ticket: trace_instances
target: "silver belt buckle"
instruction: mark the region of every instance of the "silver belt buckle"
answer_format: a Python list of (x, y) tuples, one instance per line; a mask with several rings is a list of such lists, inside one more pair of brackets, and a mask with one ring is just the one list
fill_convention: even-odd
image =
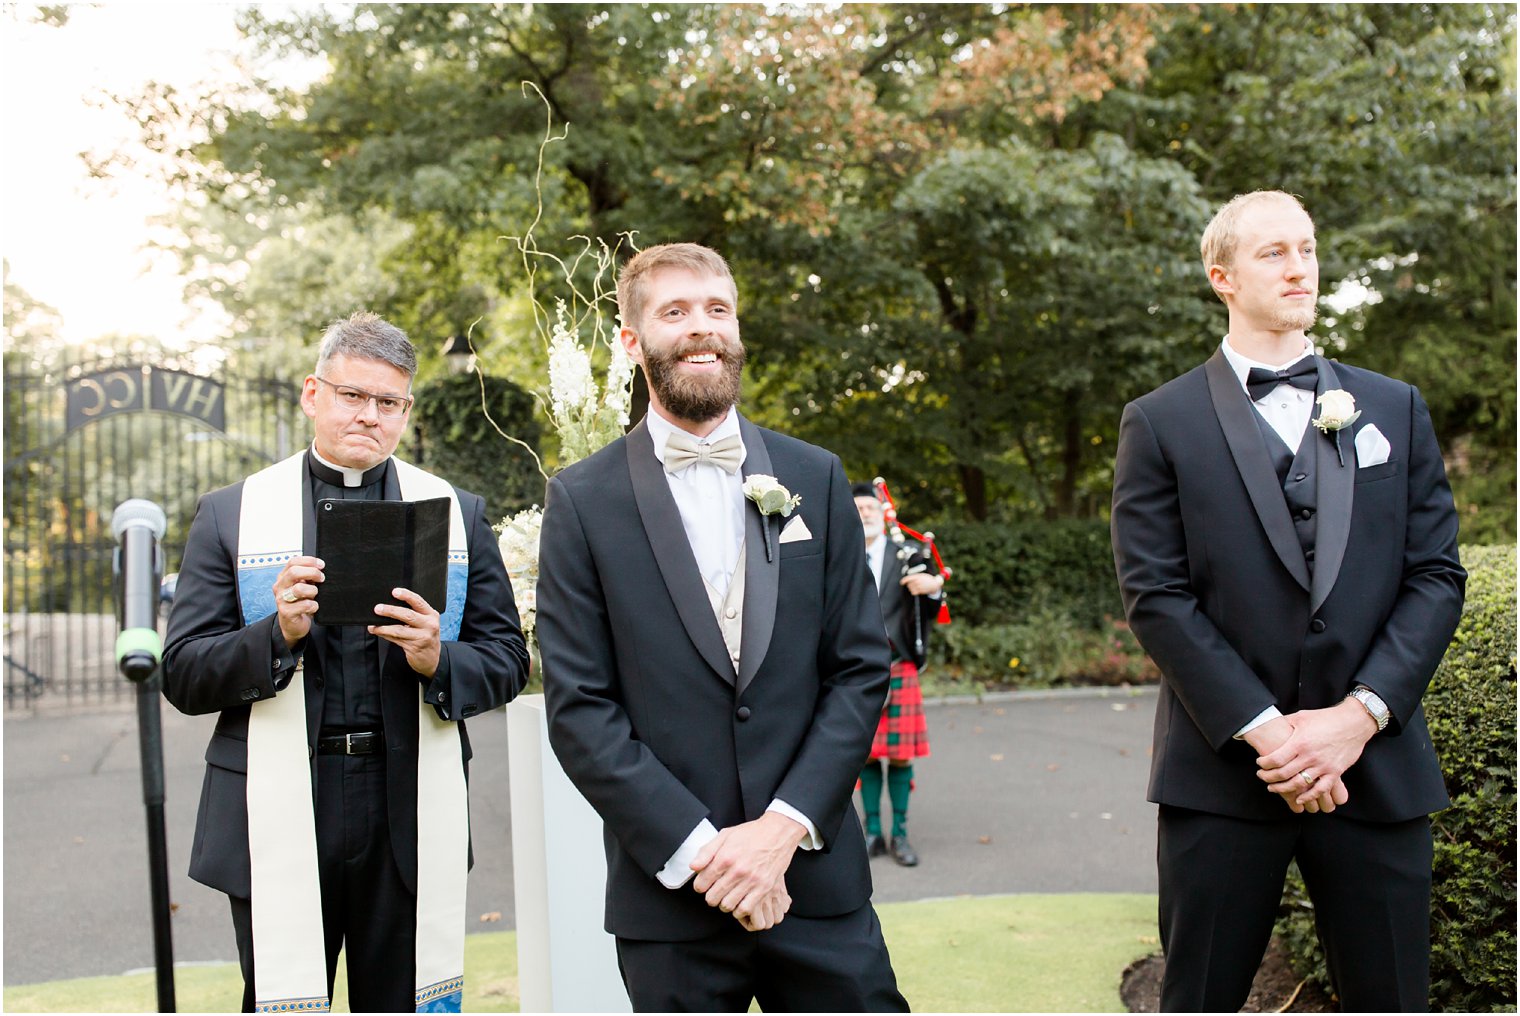
[(344, 735), (345, 743), (345, 755), (351, 756), (355, 754), (354, 747), (354, 736), (353, 732), (348, 734)]

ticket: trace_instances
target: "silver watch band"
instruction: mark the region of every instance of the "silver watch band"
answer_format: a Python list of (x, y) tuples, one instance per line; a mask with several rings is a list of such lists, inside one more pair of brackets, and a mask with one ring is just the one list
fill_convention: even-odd
[(1390, 712), (1385, 702), (1374, 691), (1364, 686), (1359, 685), (1346, 697), (1354, 699), (1363, 707), (1374, 721), (1378, 732), (1385, 730), (1389, 722)]

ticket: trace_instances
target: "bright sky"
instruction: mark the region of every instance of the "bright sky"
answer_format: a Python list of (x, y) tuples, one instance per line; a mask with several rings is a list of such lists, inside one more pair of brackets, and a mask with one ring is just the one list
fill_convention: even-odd
[(219, 335), (219, 311), (198, 314), (184, 304), (174, 256), (143, 250), (151, 218), (170, 210), (167, 193), (145, 172), (108, 181), (90, 180), (79, 152), (105, 153), (135, 142), (134, 126), (121, 111), (104, 102), (105, 95), (135, 93), (143, 82), (157, 79), (183, 88), (236, 73), (235, 60), (245, 49), (234, 27), (235, 5), (210, 3), (116, 3), (73, 6), (68, 23), (60, 28), (30, 23), (32, 5), (5, 4), (0, 16), (0, 105), (4, 142), (0, 160), (0, 249), (11, 267), (10, 279), (63, 314), (65, 339), (76, 342), (112, 333), (154, 335), (173, 342)]

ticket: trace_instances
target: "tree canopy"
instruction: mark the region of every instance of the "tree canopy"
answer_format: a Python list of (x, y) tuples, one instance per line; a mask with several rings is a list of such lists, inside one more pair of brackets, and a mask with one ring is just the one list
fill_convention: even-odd
[(1314, 333), (1330, 354), (1416, 382), (1429, 400), (1471, 527), (1512, 534), (1515, 467), (1515, 15), (1510, 5), (954, 5), (370, 4), (276, 18), (255, 7), (242, 15), (242, 29), (267, 48), (325, 55), (330, 72), (303, 91), (247, 87), (191, 97), (155, 89), (126, 100), (184, 187), (187, 274), (233, 309), (241, 331), (309, 336), (314, 323), (360, 301), (408, 328), (430, 364), (443, 340), (470, 327), (486, 368), (541, 389), (542, 356), (524, 323), (522, 264), (509, 240), (535, 221), (538, 237), (634, 235), (639, 245), (680, 239), (707, 243), (728, 255), (740, 287), (751, 416), (836, 449), (856, 475), (887, 474), (920, 510), (1079, 517), (1104, 511), (1122, 403), (1199, 361), (1224, 333), (1224, 316), (1197, 263), (1197, 238), (1213, 207), (1240, 191), (1275, 187), (1299, 194), (1319, 224), (1323, 320)]

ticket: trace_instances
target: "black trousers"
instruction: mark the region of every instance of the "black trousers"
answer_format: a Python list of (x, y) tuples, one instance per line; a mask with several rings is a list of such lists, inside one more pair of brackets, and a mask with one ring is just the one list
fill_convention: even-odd
[[(406, 888), (395, 861), (387, 822), (384, 753), (365, 756), (317, 755), (316, 831), (328, 991), (331, 996), (340, 949), (346, 948), (349, 1004), (352, 1012), (411, 1012), (415, 1010), (415, 895)], [(254, 968), (251, 901), (229, 897), (244, 983), (243, 1012), (255, 1011)]]
[(1270, 938), (1289, 862), (1296, 859), (1314, 906), (1317, 930), (1342, 1011), (1426, 1011), (1429, 1003), (1430, 894), (1433, 850), (1428, 817), (1394, 823), (1363, 822), (1330, 814), (1287, 816), (1280, 822), (1255, 822), (1162, 805), (1159, 812), (1158, 856), (1161, 936), (1166, 959), (1161, 994), (1162, 1012), (1235, 1012), (1243, 1005)]
[(731, 929), (705, 939), (677, 942), (658, 942), (617, 938), (619, 968), (635, 1012), (746, 1012), (753, 998), (765, 1012), (908, 1012), (908, 1004), (898, 990), (881, 929), (870, 903), (849, 914), (830, 918), (807, 918), (789, 915), (778, 925), (764, 932), (746, 932), (734, 919)]

